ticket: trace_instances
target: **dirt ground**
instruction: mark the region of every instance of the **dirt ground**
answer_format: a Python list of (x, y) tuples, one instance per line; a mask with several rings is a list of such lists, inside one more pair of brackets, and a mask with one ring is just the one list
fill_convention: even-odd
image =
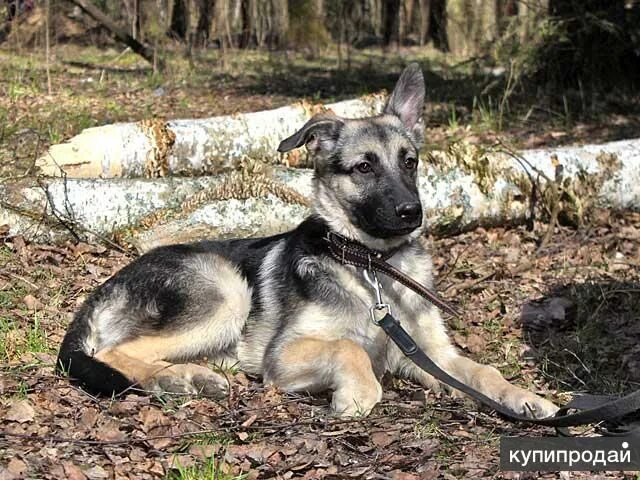
[[(510, 424), (466, 401), (435, 395), (407, 382), (386, 378), (384, 399), (368, 418), (345, 420), (329, 417), (327, 396), (312, 397), (282, 393), (238, 372), (226, 372), (233, 390), (228, 400), (159, 396), (132, 391), (118, 398), (95, 398), (52, 373), (56, 350), (71, 316), (88, 293), (130, 260), (125, 254), (93, 244), (35, 245), (5, 234), (0, 239), (0, 326), (2, 330), (0, 384), (0, 478), (140, 479), (153, 478), (193, 479), (278, 478), (390, 478), (394, 479), (469, 478), (570, 478), (557, 473), (517, 474), (498, 470), (498, 437), (505, 435), (550, 436), (551, 429)], [(640, 388), (640, 270), (640, 214), (628, 213), (600, 217), (599, 225), (582, 232), (560, 228), (542, 250), (537, 246), (547, 226), (538, 225), (532, 233), (522, 228), (481, 230), (432, 241), (439, 291), (464, 312), (463, 319), (448, 321), (455, 343), (472, 358), (497, 366), (508, 379), (562, 403), (572, 391), (616, 393)], [(622, 472), (605, 474), (571, 474), (571, 478), (623, 478)]]

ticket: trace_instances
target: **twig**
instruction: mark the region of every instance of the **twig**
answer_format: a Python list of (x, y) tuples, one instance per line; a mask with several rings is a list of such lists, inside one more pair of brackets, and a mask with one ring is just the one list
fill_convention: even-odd
[(479, 284), (493, 277), (497, 272), (494, 270), (480, 277), (480, 278), (467, 281), (460, 284), (454, 284), (448, 287), (445, 291), (447, 294), (450, 290), (454, 290), (452, 294), (456, 294), (473, 288)]
[(25, 278), (19, 275), (15, 274), (11, 272), (0, 272), (0, 275), (18, 280), (24, 283), (30, 287), (35, 290), (39, 290), (39, 287)]
[(446, 280), (453, 271), (454, 271), (457, 264), (460, 259), (472, 245), (470, 242), (462, 251), (457, 254), (452, 265), (451, 266), (444, 275), (440, 276), (436, 282), (436, 286), (440, 286), (444, 280)]
[(551, 190), (551, 204), (552, 202), (549, 224), (544, 236), (538, 248), (538, 251), (542, 251), (548, 244), (552, 236), (558, 221), (558, 217), (560, 210), (560, 194), (558, 190), (559, 185), (561, 189), (563, 173), (562, 165), (558, 163), (556, 164), (555, 181), (549, 183), (549, 187)]

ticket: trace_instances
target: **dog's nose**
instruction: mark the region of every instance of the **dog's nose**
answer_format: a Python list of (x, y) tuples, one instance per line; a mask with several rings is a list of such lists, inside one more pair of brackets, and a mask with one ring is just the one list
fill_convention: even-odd
[(422, 214), (421, 205), (419, 202), (408, 202), (397, 205), (395, 209), (398, 216), (405, 220), (414, 220), (418, 218)]

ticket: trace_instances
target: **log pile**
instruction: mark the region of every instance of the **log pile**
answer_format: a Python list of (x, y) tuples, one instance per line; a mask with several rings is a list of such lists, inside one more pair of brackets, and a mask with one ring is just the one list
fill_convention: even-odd
[[(298, 224), (310, 211), (312, 171), (304, 151), (282, 158), (275, 149), (280, 141), (301, 126), (312, 114), (329, 109), (344, 117), (368, 116), (380, 111), (385, 101), (380, 95), (322, 106), (299, 104), (273, 110), (199, 120), (149, 121), (90, 128), (63, 145), (54, 145), (38, 164), (44, 176), (0, 184), (0, 225), (8, 224), (12, 234), (21, 234), (33, 240), (55, 242), (69, 238), (99, 240), (135, 247), (140, 253), (158, 245), (197, 239), (268, 235), (284, 231)], [(532, 213), (580, 225), (596, 206), (611, 209), (640, 208), (640, 139), (603, 144), (516, 152), (501, 144), (487, 150), (464, 142), (452, 143), (446, 151), (428, 152), (422, 158), (419, 187), (425, 208), (425, 220), (431, 232), (439, 234), (453, 233), (481, 225), (530, 222)]]

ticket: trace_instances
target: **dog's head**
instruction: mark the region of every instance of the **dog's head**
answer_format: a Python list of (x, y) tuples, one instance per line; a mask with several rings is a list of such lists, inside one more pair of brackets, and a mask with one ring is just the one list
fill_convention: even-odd
[(283, 153), (306, 144), (315, 164), (315, 210), (336, 231), (375, 249), (388, 249), (403, 243), (419, 234), (423, 216), (417, 185), (418, 152), (423, 136), (422, 112), (425, 92), (423, 76), (418, 64), (410, 64), (403, 72), (381, 115), (362, 119), (344, 119), (331, 114), (316, 115), (292, 136), (282, 141), (278, 150)]

